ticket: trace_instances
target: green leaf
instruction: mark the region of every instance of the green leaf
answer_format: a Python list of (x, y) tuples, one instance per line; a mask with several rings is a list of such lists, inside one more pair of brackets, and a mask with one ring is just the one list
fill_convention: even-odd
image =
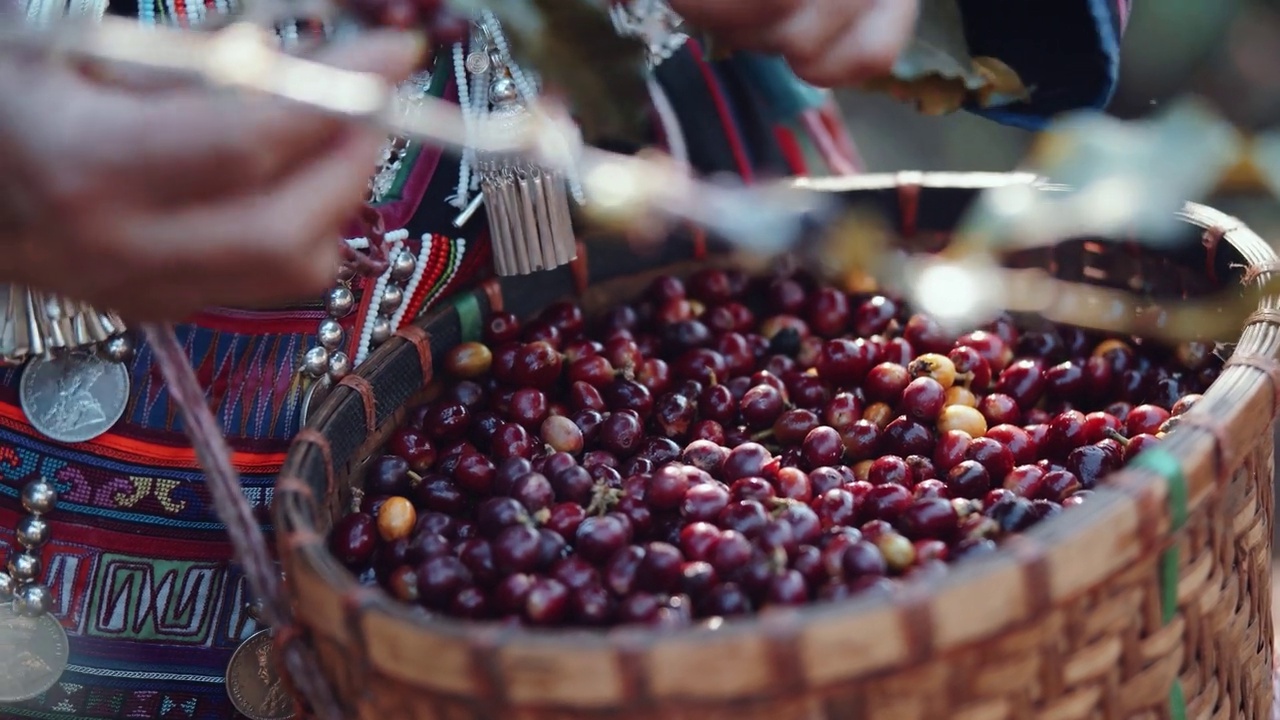
[(603, 139), (638, 144), (645, 142), (647, 91), (645, 49), (639, 41), (618, 36), (607, 14), (607, 0), (451, 0), (454, 6), (466, 11), (489, 9), (497, 16), (513, 46), (512, 51), (518, 61), (540, 74), (548, 90), (563, 94), (580, 123), (587, 142), (594, 143)]

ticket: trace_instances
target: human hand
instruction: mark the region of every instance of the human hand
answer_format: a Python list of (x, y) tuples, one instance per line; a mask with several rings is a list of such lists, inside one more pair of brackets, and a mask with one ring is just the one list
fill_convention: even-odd
[(672, 8), (695, 26), (712, 33), (736, 48), (778, 54), (784, 56), (798, 76), (815, 85), (828, 87), (851, 84), (889, 73), (897, 57), (911, 38), (918, 10), (918, 0), (670, 0)]
[[(0, 57), (0, 280), (18, 282), (113, 310), (131, 320), (180, 319), (199, 309), (216, 305), (263, 306), (317, 296), (333, 283), (339, 260), (339, 230), (359, 208), (383, 138), (381, 132), (268, 98), (231, 96), (197, 86), (121, 84), (39, 59), (3, 53)], [(419, 41), (404, 35), (377, 34), (336, 48), (317, 60), (349, 69), (377, 73), (394, 82), (408, 76), (423, 50)]]

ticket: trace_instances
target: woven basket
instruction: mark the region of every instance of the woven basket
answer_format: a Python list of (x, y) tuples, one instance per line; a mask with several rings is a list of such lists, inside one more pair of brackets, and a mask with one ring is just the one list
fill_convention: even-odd
[[(1006, 543), (999, 553), (956, 565), (948, 575), (909, 582), (893, 593), (767, 613), (714, 628), (670, 632), (625, 628), (609, 632), (525, 630), (426, 618), (374, 588), (363, 588), (326, 550), (325, 534), (374, 456), (452, 344), (477, 336), (482, 315), (501, 307), (526, 315), (576, 292), (589, 311), (638, 292), (653, 275), (708, 261), (699, 242), (674, 241), (657, 258), (598, 251), (569, 269), (489, 283), (399, 334), (329, 395), (291, 449), (275, 493), (279, 548), (305, 642), (312, 644), (349, 717), (381, 720), (443, 718), (817, 719), (956, 720), (1127, 718), (1268, 718), (1272, 700), (1272, 623), (1270, 609), (1272, 422), (1277, 410), (1280, 304), (1269, 297), (1249, 321), (1223, 374), (1152, 461), (1112, 477), (1090, 502)], [(1268, 246), (1235, 220), (1209, 208), (1189, 205), (1184, 217), (1207, 241), (1171, 255), (1109, 243), (1069, 242), (1018, 261), (1038, 260), (1062, 278), (1132, 288), (1136, 277), (1148, 292), (1169, 299), (1201, 294), (1241, 279), (1241, 266), (1269, 270), (1276, 258)], [(879, 208), (907, 237), (944, 237), (980, 188), (1026, 179), (1016, 175), (910, 175), (864, 177), (823, 188)]]

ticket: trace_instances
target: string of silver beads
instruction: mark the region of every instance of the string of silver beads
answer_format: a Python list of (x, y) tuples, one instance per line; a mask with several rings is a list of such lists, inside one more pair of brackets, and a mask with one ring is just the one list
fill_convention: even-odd
[(28, 617), (38, 617), (48, 612), (52, 606), (52, 594), (46, 586), (38, 582), (41, 571), (40, 549), (48, 543), (52, 530), (45, 516), (55, 509), (57, 502), (57, 492), (53, 484), (41, 479), (29, 481), (22, 491), (21, 498), (22, 505), (27, 514), (17, 523), (15, 536), (22, 550), (13, 553), (7, 562), (7, 572), (0, 572), (0, 602), (12, 602), (15, 613)]
[[(355, 273), (345, 265), (339, 272), (336, 285), (325, 295), (324, 302), (327, 316), (320, 321), (317, 331), (317, 344), (307, 351), (303, 359), (303, 371), (315, 380), (326, 376), (330, 382), (337, 382), (351, 372), (353, 365), (352, 357), (340, 349), (345, 343), (346, 334), (340, 321), (350, 315), (356, 309), (356, 297), (350, 285)], [(406, 299), (404, 285), (414, 274), (418, 261), (411, 252), (402, 248), (392, 254), (390, 276), (380, 296), (372, 301), (376, 303), (368, 340), (372, 347), (379, 346), (391, 337), (392, 331), (390, 318)]]

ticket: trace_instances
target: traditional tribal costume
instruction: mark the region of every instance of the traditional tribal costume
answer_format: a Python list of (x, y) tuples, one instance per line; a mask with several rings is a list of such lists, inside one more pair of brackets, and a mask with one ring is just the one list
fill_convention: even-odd
[[(0, 554), (22, 551), (14, 530), (26, 514), (18, 499), (25, 485), (42, 478), (57, 487), (58, 503), (46, 516), (51, 532), (38, 576), (51, 592), (53, 613), (70, 635), (70, 663), (57, 685), (34, 700), (0, 708), (2, 718), (235, 718), (223, 679), (231, 654), (257, 627), (245, 608), (251, 601), (168, 393), (144, 344), (131, 353), (119, 341), (113, 348), (128, 378), (128, 387), (86, 393), (91, 416), (68, 418), (31, 399), (59, 434), (111, 419), (113, 401), (123, 408), (119, 421), (86, 442), (59, 443), (35, 428), (19, 397), (21, 379), (31, 366), (0, 371)], [(433, 148), (393, 140), (370, 191), (395, 259), (383, 277), (338, 280), (322, 303), (279, 311), (209, 310), (179, 328), (179, 335), (234, 452), (246, 495), (267, 522), (274, 478), (317, 377), (343, 375), (394, 329), (490, 272), (490, 253), (483, 213), (459, 231), (452, 224), (462, 201), (479, 190), (467, 175), (478, 168)], [(826, 93), (799, 83), (780, 60), (750, 54), (709, 62), (695, 40), (648, 38), (659, 49), (654, 76), (658, 141), (680, 152), (702, 173), (733, 172), (750, 181), (768, 177), (857, 171), (857, 160)], [(1004, 59), (1034, 91), (1031, 103), (984, 113), (996, 121), (1030, 127), (1061, 110), (1104, 105), (1116, 81), (1119, 39), (1127, 14), (1127, 0), (1051, 0), (1035, 3), (989, 3), (964, 1), (967, 33), (974, 53)], [(461, 51), (438, 53), (431, 70), (407, 83), (405, 93), (474, 101), (468, 69), (457, 64)], [(110, 8), (149, 24), (187, 24), (227, 10), (234, 0), (144, 0), (140, 8)], [(31, 21), (66, 12), (101, 16), (107, 0), (28, 0)], [(314, 27), (289, 25), (279, 32), (286, 46)], [(637, 11), (661, 6), (638, 0)]]

